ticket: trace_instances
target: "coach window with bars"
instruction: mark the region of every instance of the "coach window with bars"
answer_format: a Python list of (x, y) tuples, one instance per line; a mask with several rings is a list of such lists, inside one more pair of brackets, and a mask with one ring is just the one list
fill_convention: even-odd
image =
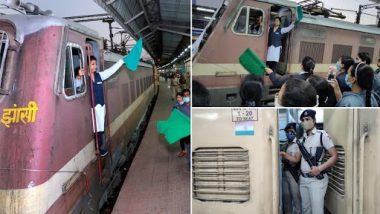
[(80, 46), (75, 44), (69, 43), (66, 48), (66, 62), (65, 66), (64, 87), (64, 92), (66, 96), (70, 98), (78, 96), (84, 94), (86, 91), (86, 82), (84, 76), (80, 76), (79, 74), (79, 70), (80, 68), (84, 68), (83, 63), (84, 59), (83, 58), (83, 54), (82, 50)]
[(215, 201), (226, 202), (243, 203), (250, 200), (250, 189), (249, 156), (248, 150), (240, 147), (204, 147), (195, 149), (192, 156), (193, 162), (193, 198), (202, 201)]
[[(329, 177), (329, 182), (328, 187), (334, 191), (337, 194), (341, 196), (345, 196), (345, 152), (343, 146), (339, 145), (335, 145), (336, 150), (338, 155), (338, 159), (335, 165), (329, 169), (328, 169), (327, 173)], [(323, 162), (326, 162), (331, 156), (327, 153), (325, 154)]]
[(263, 34), (263, 26), (264, 20), (263, 12), (261, 9), (248, 7), (242, 7), (239, 14), (236, 19), (232, 29), (234, 33), (238, 34), (249, 35), (255, 35), (259, 36)]
[(2, 84), (4, 76), (5, 68), (5, 63), (7, 55), (7, 53), (9, 45), (9, 39), (7, 33), (3, 31), (0, 31), (0, 89), (3, 87)]
[(343, 56), (351, 56), (352, 50), (352, 46), (345, 45), (341, 45), (335, 44), (333, 46), (333, 51), (331, 63), (335, 63)]
[(300, 44), (299, 61), (300, 62), (302, 62), (303, 58), (306, 56), (312, 57), (315, 61), (317, 63), (322, 63), (324, 54), (325, 44), (323, 43), (306, 42), (302, 41)]

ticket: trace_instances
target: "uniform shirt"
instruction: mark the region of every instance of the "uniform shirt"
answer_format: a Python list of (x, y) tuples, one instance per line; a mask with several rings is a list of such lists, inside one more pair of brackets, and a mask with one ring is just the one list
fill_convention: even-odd
[(107, 79), (115, 73), (123, 64), (123, 59), (120, 59), (119, 61), (114, 64), (114, 65), (107, 69), (102, 72), (97, 73), (99, 72), (94, 73), (94, 81), (91, 81), (93, 87), (95, 100), (95, 106), (99, 104), (99, 105), (103, 106), (105, 104), (104, 99), (103, 85), (103, 81)]
[(281, 38), (282, 34), (284, 34), (288, 32), (294, 28), (294, 23), (291, 23), (288, 27), (280, 28), (280, 27), (274, 32), (273, 33), (273, 28), (270, 28), (269, 37), (269, 44), (267, 55), (267, 60), (265, 61), (272, 61), (279, 62), (280, 55), (282, 46), (281, 42)]
[[(336, 107), (366, 107), (365, 98), (366, 97), (365, 90), (362, 91), (358, 93), (348, 92), (343, 92), (342, 97), (342, 99), (337, 103)], [(371, 93), (371, 103), (372, 107), (378, 107), (378, 104), (373, 93)]]
[(336, 79), (338, 82), (340, 89), (342, 93), (347, 91), (351, 91), (351, 89), (346, 83), (345, 78), (347, 74), (347, 72), (342, 72), (337, 75)]
[(99, 104), (102, 106), (105, 104), (104, 101), (103, 83), (103, 82), (102, 78), (101, 78), (99, 73), (95, 73), (94, 76), (94, 81), (91, 81), (93, 88), (95, 100), (95, 106)]
[(299, 152), (299, 148), (297, 144), (294, 142), (297, 140), (294, 140), (292, 144), (291, 144), (287, 147), (286, 152), (287, 153), (292, 156), (296, 156), (294, 155)]
[[(317, 130), (314, 126), (314, 128), (309, 136), (308, 137), (306, 133), (304, 133), (304, 137), (305, 141), (303, 144), (307, 151), (314, 157), (317, 147), (321, 147), (320, 136), (322, 133), (322, 146), (327, 150), (333, 147), (334, 147), (334, 145), (327, 133), (323, 130)], [(309, 165), (306, 161), (302, 155), (301, 162), (301, 171), (304, 173), (309, 173), (311, 169)], [(321, 157), (318, 161), (322, 160), (325, 153), (324, 151)]]

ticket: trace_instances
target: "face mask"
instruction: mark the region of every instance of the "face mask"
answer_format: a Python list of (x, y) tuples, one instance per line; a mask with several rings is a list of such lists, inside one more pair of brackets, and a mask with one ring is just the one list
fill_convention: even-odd
[(348, 88), (352, 88), (352, 83), (348, 81), (348, 75), (350, 74), (346, 74), (345, 79), (345, 83), (350, 87)]
[(339, 61), (336, 63), (337, 72), (338, 71), (342, 70), (341, 69), (341, 65)]
[(189, 103), (190, 101), (190, 97), (184, 97), (183, 99), (185, 103)]
[(309, 130), (313, 128), (314, 127), (314, 123), (313, 120), (307, 120), (309, 121), (305, 121), (301, 122), (301, 124), (304, 130), (308, 131)]
[(289, 142), (293, 141), (295, 138), (295, 134), (292, 132), (288, 132), (287, 131), (286, 136)]

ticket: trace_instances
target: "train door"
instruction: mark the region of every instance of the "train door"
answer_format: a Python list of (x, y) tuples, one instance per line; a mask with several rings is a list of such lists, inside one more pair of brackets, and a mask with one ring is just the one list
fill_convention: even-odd
[(192, 207), (192, 211), (197, 214), (212, 213), (278, 213), (279, 206), (278, 189), (278, 143), (277, 124), (277, 110), (271, 109), (238, 108), (234, 109), (193, 109), (192, 134), (192, 161), (193, 165)]
[(240, 65), (239, 56), (248, 48), (252, 49), (264, 62), (266, 58), (268, 34), (268, 18), (271, 4), (257, 1), (231, 1), (213, 29), (202, 48), (198, 53), (194, 61), (192, 72), (193, 79), (199, 81), (209, 89), (212, 106), (239, 106), (241, 102), (239, 94), (239, 88), (242, 78), (249, 73)]
[(336, 110), (328, 109), (325, 114), (325, 120), (328, 120), (325, 128), (329, 133), (333, 140), (336, 146), (338, 154), (338, 161), (334, 167), (329, 171), (329, 185), (325, 199), (325, 205), (327, 210), (331, 213), (343, 214), (380, 213), (380, 204), (377, 203), (380, 199), (378, 192), (380, 188), (380, 183), (378, 179), (380, 175), (380, 168), (377, 166), (380, 161), (379, 153), (380, 149), (380, 144), (377, 142), (380, 137), (380, 129), (378, 119), (380, 115), (380, 111), (376, 109), (364, 109)]
[[(273, 26), (274, 20), (276, 16), (280, 17), (281, 19), (281, 27), (285, 27), (289, 26), (290, 23), (291, 25), (291, 21), (293, 13), (291, 9), (290, 8), (285, 6), (273, 5), (270, 10), (270, 15), (271, 13), (270, 20), (270, 26)], [(282, 48), (279, 61), (277, 73), (284, 74), (287, 72), (287, 65), (289, 60), (290, 40), (291, 30), (290, 32), (282, 35)]]
[[(325, 207), (330, 213), (339, 214), (348, 214), (357, 213), (352, 211), (352, 205), (354, 201), (353, 197), (354, 193), (352, 188), (355, 183), (354, 175), (355, 173), (354, 168), (355, 146), (357, 137), (358, 139), (357, 126), (358, 119), (356, 112), (352, 109), (326, 109), (324, 112), (324, 129), (329, 135), (335, 145), (338, 155), (338, 162), (328, 171), (329, 181), (328, 188), (325, 197)], [(327, 154), (325, 158), (329, 158)]]
[(357, 161), (353, 164), (356, 164), (356, 179), (354, 176), (354, 180), (358, 186), (353, 190), (357, 190), (354, 194), (354, 201), (358, 203), (354, 205), (353, 212), (358, 214), (369, 213), (380, 213), (380, 203), (379, 205), (380, 198), (379, 193), (380, 187), (380, 183), (379, 179), (380, 175), (380, 169), (379, 165), (380, 161), (380, 145), (379, 141), (380, 137), (380, 127), (378, 118), (380, 118), (380, 111), (377, 109), (358, 109), (358, 120), (359, 122), (357, 126), (358, 132), (358, 138), (355, 143), (357, 146)]

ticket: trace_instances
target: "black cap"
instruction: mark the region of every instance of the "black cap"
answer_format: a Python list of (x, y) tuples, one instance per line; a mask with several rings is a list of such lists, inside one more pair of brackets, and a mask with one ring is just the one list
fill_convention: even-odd
[(296, 123), (292, 122), (290, 123), (288, 123), (284, 129), (285, 132), (289, 131), (288, 130), (288, 129), (292, 129), (296, 130)]
[(315, 111), (311, 109), (307, 109), (303, 111), (300, 117), (300, 119), (301, 121), (303, 117), (310, 117), (314, 119), (315, 119), (315, 117), (316, 111)]

